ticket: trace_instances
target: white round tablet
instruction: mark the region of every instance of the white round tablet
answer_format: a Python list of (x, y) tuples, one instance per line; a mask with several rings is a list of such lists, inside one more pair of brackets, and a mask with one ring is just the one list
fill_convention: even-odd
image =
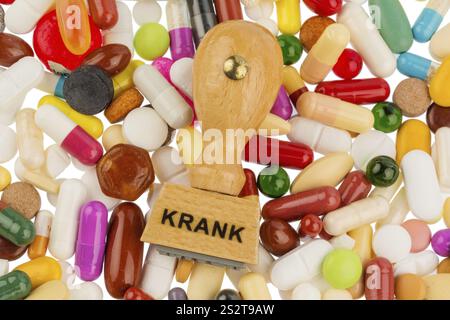
[(10, 128), (4, 125), (0, 125), (0, 139), (1, 143), (0, 154), (0, 163), (4, 163), (10, 161), (16, 155), (17, 151), (16, 133)]
[(295, 288), (292, 293), (291, 299), (294, 300), (321, 300), (321, 293), (318, 288), (309, 283), (302, 283)]
[(406, 229), (399, 225), (384, 225), (374, 233), (372, 244), (372, 247), (376, 256), (381, 257), (388, 259), (391, 263), (395, 263), (407, 257), (410, 252), (412, 243), (411, 242), (411, 237)]
[(368, 164), (373, 158), (380, 156), (387, 156), (395, 159), (396, 155), (396, 151), (395, 144), (388, 135), (382, 132), (374, 130), (372, 130), (365, 133), (360, 134), (354, 141), (352, 147), (351, 154), (354, 160), (355, 166), (358, 169), (365, 171)]
[(278, 26), (276, 22), (269, 18), (261, 18), (256, 21), (256, 23), (264, 27), (268, 30), (275, 36), (277, 36), (279, 32), (279, 30)]
[(160, 20), (162, 15), (162, 11), (161, 7), (156, 0), (141, 0), (137, 1), (133, 8), (133, 17), (135, 21), (138, 25), (143, 25), (147, 23), (158, 23)]
[(168, 126), (154, 109), (147, 107), (144, 107), (135, 109), (128, 114), (124, 120), (123, 125), (123, 134), (126, 140), (131, 144), (144, 149), (148, 151), (152, 151), (156, 150), (163, 145), (166, 141), (169, 133)]

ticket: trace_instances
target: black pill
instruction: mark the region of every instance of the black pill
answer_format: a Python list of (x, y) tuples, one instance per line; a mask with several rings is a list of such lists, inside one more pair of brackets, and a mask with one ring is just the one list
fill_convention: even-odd
[(5, 28), (4, 15), (4, 11), (1, 5), (0, 6), (0, 32), (3, 32)]
[(217, 294), (216, 299), (217, 300), (221, 300), (225, 301), (226, 300), (230, 301), (235, 300), (241, 300), (241, 298), (238, 292), (234, 290), (230, 289), (223, 289)]
[(68, 104), (75, 110), (86, 115), (94, 115), (100, 113), (108, 106), (109, 106), (114, 96), (114, 89), (112, 80), (103, 70), (95, 66), (86, 65), (78, 68), (66, 79), (63, 90), (64, 96)]

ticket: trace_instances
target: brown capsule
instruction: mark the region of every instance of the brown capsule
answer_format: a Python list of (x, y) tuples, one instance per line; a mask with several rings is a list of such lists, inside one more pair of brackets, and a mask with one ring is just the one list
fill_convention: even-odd
[(243, 19), (243, 15), (240, 0), (214, 0), (214, 3), (218, 20), (219, 23), (231, 20), (241, 20)]
[(120, 44), (108, 44), (93, 51), (83, 60), (82, 65), (93, 65), (98, 67), (104, 70), (111, 77), (119, 73), (125, 69), (128, 65), (131, 59), (131, 53), (128, 47)]
[(299, 240), (298, 235), (294, 228), (290, 224), (283, 220), (279, 219), (270, 219), (263, 222), (260, 227), (260, 234), (261, 242), (264, 248), (271, 253), (277, 256), (281, 256), (295, 248), (299, 245)]
[(370, 191), (372, 186), (370, 182), (367, 179), (363, 171), (355, 171), (348, 174), (340, 186), (338, 190), (341, 195), (341, 206), (346, 206), (356, 201), (366, 198)]
[(152, 163), (148, 152), (138, 147), (125, 144), (120, 144), (111, 148), (99, 161), (96, 168), (98, 180), (103, 193), (108, 196), (119, 199), (130, 201), (136, 201), (143, 193), (149, 189), (155, 178)]
[(126, 116), (130, 112), (134, 109), (140, 107), (144, 99), (141, 93), (135, 88), (132, 88), (125, 91), (121, 94), (115, 99), (113, 101), (110, 106), (106, 108), (105, 113), (105, 117), (112, 123), (116, 123), (122, 121)]
[(18, 37), (12, 34), (4, 33), (0, 33), (0, 65), (5, 67), (9, 67), (16, 62), (24, 57), (29, 56), (34, 56), (33, 50), (25, 41)]
[(17, 246), (8, 240), (0, 236), (0, 259), (2, 259), (12, 261), (19, 259), (26, 251), (28, 247), (29, 246)]
[(328, 17), (317, 16), (313, 16), (305, 21), (302, 25), (300, 32), (300, 38), (304, 48), (306, 52), (310, 51), (311, 49), (318, 40), (322, 34), (325, 29), (332, 24), (336, 22)]
[(394, 300), (394, 273), (392, 265), (390, 261), (384, 258), (378, 257), (368, 262), (365, 269), (365, 296), (367, 300)]
[(239, 197), (249, 197), (254, 196), (258, 197), (259, 194), (257, 184), (256, 177), (253, 171), (249, 169), (244, 169), (244, 173), (246, 178), (246, 181), (239, 195)]
[(105, 30), (114, 27), (118, 21), (119, 14), (118, 13), (116, 2), (115, 0), (88, 0), (89, 8), (90, 12), (95, 24), (101, 29)]
[(143, 259), (143, 250), (144, 244), (140, 240), (145, 224), (143, 213), (137, 205), (128, 202), (119, 204), (114, 210), (111, 217), (107, 239), (104, 273), (106, 287), (111, 296), (117, 299), (122, 299), (125, 293), (129, 288), (137, 286), (140, 279)]
[(426, 116), (427, 123), (431, 131), (434, 133), (440, 128), (443, 127), (450, 127), (450, 108), (446, 107), (439, 106), (438, 104), (434, 103), (428, 108), (427, 113), (427, 118)]

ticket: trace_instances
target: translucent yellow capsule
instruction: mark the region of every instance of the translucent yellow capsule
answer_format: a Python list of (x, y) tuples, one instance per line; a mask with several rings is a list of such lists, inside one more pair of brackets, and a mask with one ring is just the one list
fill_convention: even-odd
[(54, 106), (57, 108), (73, 121), (86, 131), (89, 134), (96, 139), (97, 139), (102, 135), (103, 131), (103, 124), (101, 120), (94, 116), (86, 115), (80, 113), (71, 108), (69, 104), (62, 100), (54, 96), (48, 95), (40, 99), (38, 103), (38, 107), (39, 107), (45, 104), (49, 104)]
[(0, 167), (0, 191), (3, 191), (11, 182), (11, 175), (9, 171), (5, 168), (1, 166)]
[(348, 235), (355, 240), (355, 245), (354, 243), (353, 251), (358, 254), (360, 258), (363, 265), (369, 261), (373, 257), (372, 250), (372, 241), (373, 231), (371, 225), (368, 224), (348, 232)]
[(114, 97), (116, 97), (122, 93), (126, 90), (131, 88), (134, 87), (134, 82), (133, 78), (134, 72), (138, 67), (144, 64), (145, 63), (139, 60), (132, 60), (126, 68), (120, 73), (112, 78), (114, 89)]
[(54, 280), (61, 280), (62, 272), (60, 264), (53, 258), (44, 256), (45, 257), (40, 257), (22, 264), (16, 267), (15, 270), (19, 270), (26, 273), (29, 277), (32, 283), (32, 287), (33, 289), (47, 282)]
[(293, 35), (299, 32), (301, 26), (300, 7), (300, 0), (278, 0), (276, 3), (278, 23), (278, 26), (281, 33)]
[(450, 197), (448, 197), (445, 201), (443, 208), (443, 216), (445, 224), (446, 224), (447, 228), (450, 228)]
[(90, 46), (91, 40), (91, 36), (88, 12), (84, 0), (58, 0), (56, 3), (56, 12), (59, 30), (63, 41), (67, 49), (72, 53), (76, 55), (81, 55), (87, 52)]
[(430, 95), (433, 101), (437, 104), (444, 107), (450, 107), (450, 92), (448, 88), (450, 84), (450, 55), (444, 61), (440, 67), (437, 70), (435, 74), (432, 78), (430, 84)]
[(407, 121), (403, 123), (399, 130), (397, 135), (396, 146), (396, 160), (399, 165), (404, 155), (413, 150), (421, 150), (431, 155), (431, 133), (429, 128), (424, 122), (417, 120), (413, 119)]
[(70, 292), (65, 284), (60, 280), (54, 280), (46, 283), (32, 291), (31, 294), (24, 300), (68, 300), (70, 296)]

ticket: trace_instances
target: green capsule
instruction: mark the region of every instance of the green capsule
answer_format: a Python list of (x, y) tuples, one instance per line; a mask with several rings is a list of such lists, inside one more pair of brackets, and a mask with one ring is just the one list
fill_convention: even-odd
[(8, 208), (3, 208), (0, 212), (0, 236), (2, 236), (14, 244), (18, 246), (24, 246), (30, 244), (34, 240), (35, 234), (35, 228), (33, 223), (29, 220), (25, 218), (21, 215), (11, 208), (7, 207)]
[(402, 122), (402, 114), (401, 110), (398, 106), (393, 103), (387, 102), (383, 102), (376, 104), (372, 111), (374, 118), (374, 128), (379, 131), (385, 132), (386, 133), (390, 133), (395, 131), (401, 126)]
[(290, 65), (294, 64), (299, 61), (303, 51), (303, 47), (299, 39), (292, 35), (284, 35), (284, 34), (277, 37), (280, 46), (282, 50), (284, 65)]
[(408, 51), (411, 47), (413, 43), (413, 36), (411, 26), (407, 16), (399, 0), (369, 0), (370, 12), (375, 24), (378, 28), (381, 35), (393, 53), (402, 53)]
[(258, 176), (257, 183), (259, 189), (262, 193), (268, 197), (273, 198), (278, 198), (282, 196), (289, 190), (290, 184), (290, 179), (287, 173), (283, 168), (276, 166), (269, 166), (261, 171)]
[(399, 175), (399, 167), (394, 159), (387, 156), (379, 156), (372, 159), (367, 166), (366, 173), (367, 178), (374, 186), (379, 187), (389, 187), (395, 183)]
[(0, 278), (0, 300), (17, 300), (22, 299), (28, 296), (31, 291), (32, 287), (31, 281), (28, 275), (24, 272), (16, 270), (9, 273), (1, 277)]

